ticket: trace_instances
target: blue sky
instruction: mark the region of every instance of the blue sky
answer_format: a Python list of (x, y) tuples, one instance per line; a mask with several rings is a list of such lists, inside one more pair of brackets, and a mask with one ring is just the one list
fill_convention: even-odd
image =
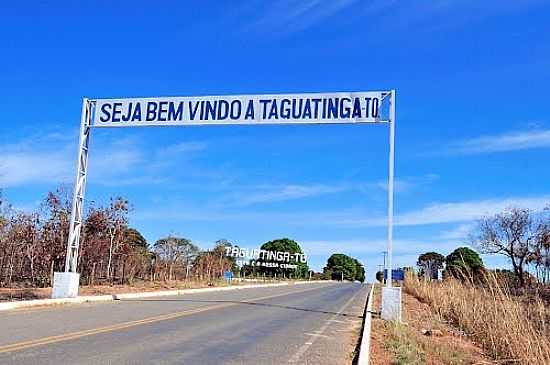
[[(471, 1), (305, 0), (247, 1), (223, 1), (93, 2), (32, 1), (0, 5), (0, 185), (11, 202), (21, 209), (35, 209), (48, 190), (73, 181), (81, 98), (354, 91), (397, 89), (395, 265), (414, 265), (418, 254), (432, 249), (445, 254), (465, 241), (479, 215), (495, 213), (512, 204), (538, 209), (550, 203), (550, 114), (548, 110), (550, 75), (550, 3), (546, 1)], [(105, 201), (110, 195), (123, 195), (132, 202), (131, 223), (151, 241), (170, 233), (188, 237), (205, 249), (222, 237), (251, 248), (273, 238), (287, 236), (297, 240), (310, 256), (311, 266), (319, 271), (330, 253), (345, 252), (361, 259), (371, 275), (382, 261), (386, 230), (387, 127), (383, 125), (328, 125), (322, 126), (232, 126), (173, 128), (100, 129), (93, 131), (87, 201)], [(484, 258), (492, 266), (504, 264), (502, 259)]]

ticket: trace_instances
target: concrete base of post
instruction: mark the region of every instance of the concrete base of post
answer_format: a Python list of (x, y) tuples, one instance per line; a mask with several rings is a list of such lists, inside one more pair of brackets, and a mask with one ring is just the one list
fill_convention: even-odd
[(78, 296), (79, 282), (80, 274), (76, 273), (68, 272), (55, 272), (54, 277), (52, 293), (52, 299), (65, 298), (75, 298)]
[(389, 321), (401, 321), (401, 287), (393, 287), (389, 288), (383, 286), (382, 291), (381, 315), (382, 319)]

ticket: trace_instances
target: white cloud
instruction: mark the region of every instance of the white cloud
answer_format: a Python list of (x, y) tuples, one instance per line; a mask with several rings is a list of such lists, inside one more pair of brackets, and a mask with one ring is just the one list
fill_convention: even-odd
[(71, 160), (68, 159), (69, 152), (66, 143), (57, 148), (51, 148), (51, 143), (58, 141), (57, 135), (50, 139), (44, 137), (30, 138), (10, 144), (0, 146), (0, 187), (10, 187), (39, 182), (64, 182), (68, 180), (70, 176), (70, 166), (74, 164), (75, 158)]
[(521, 131), (489, 136), (483, 136), (455, 143), (449, 147), (449, 152), (455, 154), (475, 154), (501, 152), (540, 148), (546, 148), (550, 147), (550, 130), (541, 130)]
[(415, 225), (456, 222), (475, 220), (484, 216), (493, 215), (500, 212), (509, 207), (515, 206), (527, 208), (535, 210), (541, 210), (550, 203), (550, 195), (545, 195), (534, 197), (515, 197), (499, 199), (445, 203), (435, 203), (425, 208), (396, 216), (396, 223), (403, 226), (410, 225)]
[[(334, 240), (308, 240), (298, 241), (306, 253), (310, 255), (329, 255), (335, 253), (345, 253), (352, 256), (361, 255), (377, 255), (386, 250), (387, 244), (386, 239), (377, 239), (366, 238), (362, 239)], [(394, 255), (398, 256), (421, 253), (430, 250), (436, 249), (445, 252), (454, 247), (455, 242), (448, 241), (444, 242), (434, 242), (415, 240), (404, 240), (398, 239), (393, 241)]]
[(466, 26), (490, 17), (506, 14), (512, 14), (521, 10), (542, 4), (546, 0), (500, 1), (472, 1), (458, 0), (413, 2), (389, 0), (372, 0), (364, 3), (363, 8), (357, 8), (358, 19), (364, 20), (365, 16), (369, 16), (370, 23), (374, 23), (379, 28), (390, 26), (394, 34), (408, 34), (405, 30), (414, 30), (441, 31), (449, 28)]
[[(355, 228), (372, 227), (384, 227), (387, 223), (387, 218), (369, 211), (350, 210), (346, 211), (301, 211), (281, 212), (244, 210), (231, 210), (210, 206), (191, 206), (184, 202), (170, 202), (175, 205), (167, 206), (163, 205), (142, 211), (136, 210), (135, 218), (139, 220), (154, 220), (158, 219), (180, 221), (218, 221), (269, 222), (294, 226)], [(397, 226), (413, 226), (464, 222), (466, 223), (451, 231), (444, 231), (438, 238), (444, 240), (462, 240), (470, 227), (466, 222), (470, 223), (484, 216), (493, 215), (502, 211), (507, 208), (516, 206), (527, 208), (538, 211), (550, 205), (550, 194), (531, 197), (516, 197), (471, 201), (440, 203), (434, 203), (419, 209), (396, 215), (393, 222)], [(181, 210), (181, 206), (187, 206), (185, 210)]]
[(205, 150), (207, 147), (207, 143), (194, 141), (192, 142), (184, 142), (165, 146), (161, 148), (156, 152), (159, 157), (181, 157), (185, 157), (185, 154), (188, 154)]
[[(502, 211), (507, 208), (516, 206), (539, 211), (550, 204), (550, 195), (543, 195), (532, 197), (512, 197), (508, 198), (458, 202), (440, 203), (434, 203), (420, 209), (396, 215), (394, 218), (395, 225), (402, 226), (409, 226), (472, 221), (480, 218), (484, 216), (493, 215)], [(343, 216), (340, 218), (335, 218), (334, 224), (351, 227), (382, 226), (386, 224), (386, 217), (373, 217), (362, 219), (354, 219)]]
[(257, 14), (262, 14), (249, 26), (255, 29), (264, 32), (282, 33), (287, 34), (307, 29), (340, 12), (359, 1), (357, 0), (332, 0), (328, 2), (320, 0), (283, 0), (285, 1), (269, 2), (267, 9), (262, 2), (262, 9), (256, 9)]
[[(227, 200), (231, 206), (240, 206), (269, 203), (315, 197), (330, 194), (349, 192), (359, 192), (363, 194), (367, 194), (376, 190), (387, 190), (387, 181), (363, 182), (347, 182), (343, 181), (330, 184), (315, 183), (311, 184), (295, 184), (240, 186), (231, 186), (231, 188), (240, 190), (239, 192), (229, 196)], [(431, 183), (439, 177), (434, 174), (427, 174), (427, 175), (416, 177), (408, 177), (395, 180), (395, 189), (396, 193), (402, 193), (410, 191), (421, 185), (426, 185)]]
[(441, 239), (464, 240), (468, 239), (469, 234), (476, 228), (476, 222), (471, 222), (469, 223), (465, 223), (457, 226), (452, 229), (441, 232), (440, 237)]
[[(0, 146), (0, 187), (11, 187), (44, 183), (55, 184), (73, 183), (76, 160), (76, 149), (77, 135), (69, 139), (58, 133), (51, 133), (47, 135), (30, 138), (11, 144)], [(206, 144), (199, 142), (190, 142), (164, 146), (155, 150), (151, 157), (147, 157), (143, 154), (144, 149), (139, 141), (127, 138), (102, 141), (93, 144), (89, 158), (89, 173), (91, 178), (89, 183), (113, 186), (144, 184), (165, 182), (166, 178), (156, 175), (150, 171), (155, 167), (160, 166), (165, 167), (174, 163), (176, 155), (205, 150)]]
[(438, 1), (411, 2), (392, 0), (372, 0), (368, 1), (350, 0), (333, 0), (329, 1), (315, 0), (284, 0), (267, 2), (250, 0), (243, 3), (237, 12), (241, 18), (253, 19), (243, 30), (282, 35), (291, 34), (311, 28), (322, 23), (328, 19), (338, 16), (347, 23), (354, 22), (373, 30), (372, 34), (378, 34), (380, 29), (393, 29), (383, 37), (379, 36), (369, 40), (388, 39), (387, 36), (399, 36), (405, 34), (411, 29), (415, 31), (424, 29), (432, 32), (451, 27), (464, 26), (497, 15), (514, 13), (521, 9), (532, 7), (545, 2), (542, 0), (500, 1), (495, 3), (457, 0)]
[[(439, 179), (439, 175), (435, 174), (426, 174), (426, 175), (414, 177), (407, 177), (395, 179), (394, 184), (394, 193), (401, 193), (408, 192), (419, 186), (424, 185), (428, 185)], [(388, 187), (388, 180), (378, 181), (375, 186), (387, 191)]]
[(62, 153), (48, 151), (50, 152), (37, 152), (33, 154), (18, 152), (3, 152), (0, 164), (0, 186), (9, 187), (37, 182), (52, 182), (65, 181), (69, 178), (68, 169), (69, 165), (68, 162)]
[(237, 204), (242, 205), (246, 205), (262, 203), (269, 203), (304, 198), (340, 192), (351, 189), (346, 185), (328, 185), (320, 184), (304, 185), (290, 184), (292, 185), (270, 186), (260, 186), (255, 188), (256, 192), (242, 194), (238, 194), (237, 200)]

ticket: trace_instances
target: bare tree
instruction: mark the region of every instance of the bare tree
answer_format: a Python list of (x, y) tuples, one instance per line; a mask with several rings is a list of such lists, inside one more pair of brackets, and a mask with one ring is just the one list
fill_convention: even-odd
[(112, 264), (113, 256), (118, 248), (127, 229), (128, 220), (127, 215), (129, 209), (128, 206), (128, 201), (120, 197), (112, 199), (107, 213), (108, 217), (108, 222), (107, 227), (109, 238), (109, 253), (107, 267), (107, 277), (112, 278)]
[(509, 258), (516, 276), (521, 287), (525, 287), (525, 276), (526, 268), (533, 254), (535, 247), (544, 235), (543, 232), (548, 225), (548, 215), (526, 209), (514, 207), (506, 209), (504, 212), (491, 217), (485, 218), (479, 221), (479, 234), (474, 237), (474, 241), (480, 246), (482, 252), (492, 254), (501, 254)]
[(164, 263), (165, 271), (165, 278), (167, 274), (168, 281), (177, 278), (175, 268), (182, 268), (185, 266), (186, 278), (188, 274), (188, 267), (192, 262), (200, 250), (189, 239), (176, 237), (171, 235), (169, 236), (158, 240), (154, 245), (154, 251), (158, 258)]

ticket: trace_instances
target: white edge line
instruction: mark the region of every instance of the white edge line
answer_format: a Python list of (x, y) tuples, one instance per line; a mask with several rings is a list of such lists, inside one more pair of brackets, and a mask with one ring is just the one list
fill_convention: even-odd
[(357, 365), (369, 365), (370, 346), (370, 342), (372, 321), (372, 309), (373, 297), (374, 283), (373, 283), (370, 290), (366, 307), (364, 325), (363, 329), (361, 342), (359, 350), (359, 355)]

